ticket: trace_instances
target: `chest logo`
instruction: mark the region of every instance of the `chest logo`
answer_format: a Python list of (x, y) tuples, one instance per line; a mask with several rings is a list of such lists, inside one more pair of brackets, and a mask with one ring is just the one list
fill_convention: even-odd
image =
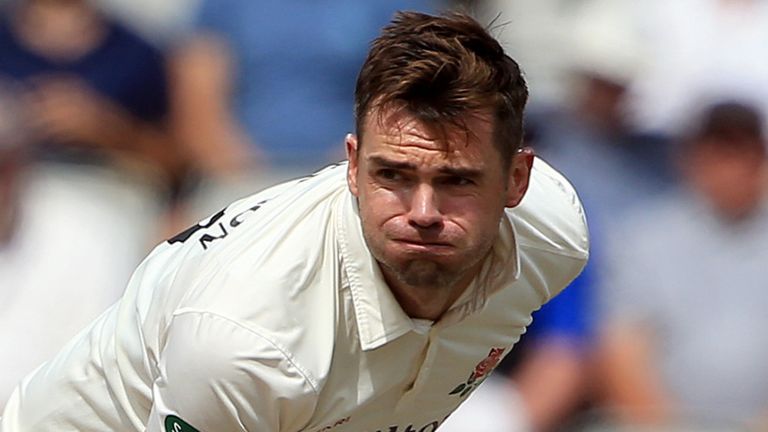
[(501, 359), (501, 357), (505, 350), (505, 348), (492, 348), (487, 356), (487, 357), (477, 364), (472, 372), (466, 382), (460, 384), (452, 390), (449, 394), (454, 395), (458, 394), (462, 398), (472, 391), (480, 384), (497, 365)]
[(165, 420), (165, 432), (198, 432), (198, 430), (180, 418), (173, 415), (168, 415)]

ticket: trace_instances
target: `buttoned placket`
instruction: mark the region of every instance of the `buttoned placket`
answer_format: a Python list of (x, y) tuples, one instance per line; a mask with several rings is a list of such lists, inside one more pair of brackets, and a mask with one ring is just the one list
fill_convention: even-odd
[(395, 412), (400, 412), (404, 410), (412, 409), (421, 393), (423, 388), (429, 377), (436, 358), (439, 345), (440, 326), (436, 325), (432, 326), (427, 334), (421, 336), (426, 338), (426, 343), (422, 351), (418, 365), (415, 366), (409, 382), (395, 408)]

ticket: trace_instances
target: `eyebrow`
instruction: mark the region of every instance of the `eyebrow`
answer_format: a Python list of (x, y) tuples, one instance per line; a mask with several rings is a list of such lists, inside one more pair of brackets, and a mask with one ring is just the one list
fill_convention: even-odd
[[(417, 169), (417, 165), (411, 162), (395, 161), (379, 156), (371, 156), (369, 160), (375, 165), (384, 168), (402, 170), (414, 171)], [(483, 171), (479, 169), (444, 166), (437, 169), (442, 174), (446, 175), (470, 178), (478, 178), (482, 176)]]
[(476, 169), (466, 168), (446, 167), (442, 167), (437, 170), (441, 173), (452, 176), (463, 177), (473, 179), (481, 177), (483, 173), (482, 170)]
[(417, 167), (416, 164), (409, 162), (404, 162), (391, 160), (380, 156), (371, 156), (369, 160), (374, 164), (384, 168), (404, 170), (416, 170)]

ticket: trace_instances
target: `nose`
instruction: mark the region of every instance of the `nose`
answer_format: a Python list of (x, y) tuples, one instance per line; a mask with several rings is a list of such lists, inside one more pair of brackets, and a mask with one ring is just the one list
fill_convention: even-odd
[(409, 223), (414, 226), (421, 228), (428, 228), (439, 227), (442, 223), (443, 219), (437, 203), (437, 197), (434, 190), (430, 185), (422, 184), (415, 188), (411, 200), (411, 205), (409, 213)]

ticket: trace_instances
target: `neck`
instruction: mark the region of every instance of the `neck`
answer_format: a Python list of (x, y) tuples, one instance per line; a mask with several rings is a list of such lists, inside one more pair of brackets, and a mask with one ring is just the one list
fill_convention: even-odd
[(383, 267), (382, 271), (384, 278), (393, 294), (404, 311), (410, 318), (424, 319), (435, 321), (440, 319), (466, 290), (481, 268), (483, 259), (471, 268), (456, 282), (450, 286), (416, 286), (405, 284)]

